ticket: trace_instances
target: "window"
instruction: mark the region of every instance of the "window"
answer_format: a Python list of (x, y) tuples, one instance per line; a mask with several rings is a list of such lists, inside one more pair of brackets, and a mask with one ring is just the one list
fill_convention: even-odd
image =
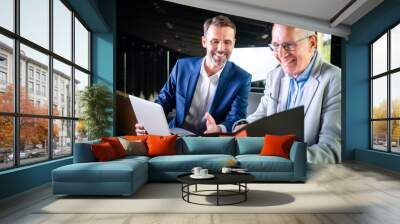
[(46, 97), (46, 86), (42, 85), (42, 96)]
[(5, 92), (6, 90), (6, 86), (8, 81), (7, 80), (7, 59), (6, 55), (0, 54), (0, 90), (1, 92)]
[[(76, 128), (79, 113), (74, 114), (76, 101), (79, 97), (75, 88), (90, 85), (90, 32), (67, 3), (67, 1), (57, 0), (0, 0), (0, 63), (0, 170), (10, 169), (29, 164), (42, 162), (56, 158), (72, 155), (73, 147), (78, 132), (81, 139), (86, 139), (86, 126), (82, 125)], [(18, 78), (19, 86), (15, 89), (14, 77)], [(19, 62), (13, 59), (19, 57)], [(2, 88), (3, 82), (7, 86)], [(17, 72), (14, 70), (18, 64)], [(16, 25), (13, 21), (19, 21)], [(16, 100), (14, 95), (19, 96)], [(19, 46), (14, 46), (15, 42)], [(15, 94), (15, 90), (20, 91)], [(18, 107), (18, 111), (13, 110)], [(14, 129), (18, 130), (15, 134)]]
[(28, 92), (29, 94), (33, 94), (34, 92), (34, 85), (32, 81), (29, 81), (28, 84)]
[(49, 11), (49, 0), (34, 0), (36, 1), (28, 0), (20, 0), (20, 31), (22, 36), (39, 45), (47, 49), (49, 48), (49, 13), (44, 13)]
[(370, 77), (371, 87), (370, 93), (371, 97), (371, 149), (395, 153), (400, 153), (400, 93), (398, 89), (400, 82), (400, 24), (388, 30), (370, 45), (371, 59), (371, 73)]
[(71, 55), (72, 41), (71, 43), (72, 35), (72, 25), (71, 21), (72, 17), (72, 12), (59, 0), (53, 0), (53, 5), (54, 9), (53, 14), (53, 20), (54, 52), (57, 54), (71, 61)]
[(43, 72), (41, 76), (42, 78), (42, 82), (46, 82), (46, 74), (44, 73)]
[(80, 92), (84, 90), (85, 87), (89, 85), (89, 74), (84, 73), (79, 71), (80, 70), (76, 70), (75, 73), (75, 95), (74, 93), (75, 99), (75, 117), (79, 117), (81, 112), (79, 105), (80, 99), (79, 100)]
[(77, 18), (75, 18), (75, 60), (76, 64), (77, 64), (86, 69), (89, 69), (89, 33), (87, 30)]
[(0, 67), (5, 68), (7, 67), (7, 57), (4, 55), (0, 55)]
[(72, 124), (71, 120), (62, 120), (56, 119), (58, 120), (53, 120), (53, 136), (58, 136), (55, 138), (53, 138), (53, 142), (54, 148), (53, 153), (53, 157), (59, 157), (72, 154), (71, 153), (72, 135)]
[(7, 75), (4, 71), (0, 71), (0, 84), (2, 85), (6, 85), (7, 83)]
[[(63, 104), (60, 104), (61, 107), (64, 103), (64, 96), (66, 96), (69, 98), (66, 100), (71, 101), (71, 102), (68, 102), (68, 105), (72, 105), (72, 96), (71, 98), (72, 93), (70, 89), (65, 89), (65, 87), (64, 87), (66, 83), (72, 84), (72, 70), (71, 66), (69, 66), (55, 59), (53, 61), (54, 68), (53, 73), (54, 80), (53, 85), (53, 89), (55, 94), (53, 96), (53, 103), (57, 104), (58, 102), (59, 104), (58, 98), (60, 92), (60, 99)], [(66, 110), (66, 114), (63, 114), (63, 116), (72, 116), (72, 108), (69, 106)], [(60, 114), (60, 108), (59, 108), (54, 105), (52, 106), (57, 109), (53, 109), (53, 114)]]
[(36, 69), (36, 80), (39, 81), (40, 81), (40, 70)]
[(29, 71), (28, 72), (30, 81), (31, 80), (35, 79), (34, 78), (34, 76), (33, 67), (31, 66), (29, 66)]
[(40, 93), (40, 84), (36, 84), (36, 95), (38, 95), (39, 97)]

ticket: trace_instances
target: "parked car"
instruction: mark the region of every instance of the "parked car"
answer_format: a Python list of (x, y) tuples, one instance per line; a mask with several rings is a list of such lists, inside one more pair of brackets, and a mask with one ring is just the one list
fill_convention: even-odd
[[(21, 151), (20, 154), (20, 159), (26, 159), (32, 157), (32, 152), (29, 150), (23, 150), (25, 151)], [(8, 155), (9, 162), (10, 160), (11, 162), (14, 158), (13, 156), (14, 154), (12, 153)]]

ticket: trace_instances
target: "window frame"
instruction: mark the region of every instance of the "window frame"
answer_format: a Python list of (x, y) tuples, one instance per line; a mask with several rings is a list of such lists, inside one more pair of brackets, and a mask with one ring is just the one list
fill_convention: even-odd
[[(75, 139), (75, 130), (76, 122), (80, 118), (75, 116), (75, 108), (73, 107), (70, 115), (60, 116), (53, 115), (53, 58), (71, 67), (71, 78), (70, 82), (72, 98), (71, 103), (73, 106), (75, 102), (75, 91), (74, 87), (75, 77), (75, 68), (89, 76), (88, 86), (92, 85), (91, 52), (91, 43), (92, 31), (78, 14), (72, 8), (65, 0), (59, 0), (67, 9), (71, 11), (71, 17), (69, 22), (71, 23), (71, 53), (71, 58), (67, 59), (53, 51), (53, 33), (54, 31), (53, 26), (54, 22), (53, 13), (53, 0), (48, 0), (49, 6), (49, 45), (48, 49), (27, 39), (20, 35), (20, 0), (13, 0), (14, 19), (14, 30), (12, 31), (0, 26), (0, 34), (13, 40), (13, 54), (11, 74), (14, 80), (14, 108), (13, 112), (0, 112), (0, 116), (11, 116), (13, 119), (13, 151), (14, 157), (13, 166), (10, 167), (0, 168), (0, 172), (6, 170), (14, 169), (20, 167), (62, 158), (69, 157), (73, 155)], [(30, 162), (21, 164), (20, 151), (20, 118), (43, 118), (47, 119), (48, 127), (47, 143), (53, 143), (53, 123), (57, 120), (65, 120), (71, 122), (71, 153), (67, 155), (53, 157), (55, 147), (51, 144), (47, 144), (48, 156), (37, 162)], [(47, 95), (48, 111), (46, 115), (21, 113), (20, 108), (20, 87), (21, 83), (20, 76), (20, 66), (21, 62), (20, 49), (21, 44), (31, 48), (47, 56), (49, 60), (44, 95)], [(75, 18), (79, 21), (88, 32), (88, 69), (83, 68), (75, 63), (75, 26), (74, 24)], [(41, 89), (43, 84), (41, 75), (44, 70), (40, 69), (39, 74), (39, 80), (36, 79), (37, 68), (33, 67), (33, 77), (31, 80), (30, 71), (31, 66), (27, 62), (26, 82), (32, 81), (36, 93), (35, 85), (40, 83), (40, 94), (34, 94), (34, 96), (43, 97)], [(27, 82), (27, 92), (29, 87)]]
[[(396, 75), (396, 73), (400, 72), (400, 66), (391, 70), (391, 50), (392, 52), (391, 43), (392, 34), (391, 36), (391, 30), (397, 26), (400, 26), (400, 21), (397, 21), (380, 34), (368, 44), (369, 48), (369, 112), (369, 150), (384, 152), (392, 154), (400, 154), (400, 151), (396, 152), (392, 151), (392, 125), (391, 125), (393, 121), (400, 121), (400, 117), (392, 117), (392, 98), (391, 94), (392, 88), (391, 82), (392, 76)], [(374, 90), (373, 81), (377, 79), (382, 77), (386, 77), (386, 81), (387, 93), (386, 92), (387, 101), (386, 110), (387, 110), (385, 118), (373, 118), (373, 96)], [(375, 75), (375, 77), (373, 73), (373, 44), (377, 42), (382, 36), (387, 35), (387, 53), (386, 51), (387, 57), (386, 71)], [(374, 148), (374, 143), (373, 122), (377, 121), (386, 121), (386, 136), (387, 134), (386, 143), (386, 151), (381, 150)]]

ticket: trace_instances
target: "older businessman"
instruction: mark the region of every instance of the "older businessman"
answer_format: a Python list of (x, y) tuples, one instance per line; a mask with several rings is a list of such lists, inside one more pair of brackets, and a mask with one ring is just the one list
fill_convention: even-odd
[(267, 74), (266, 81), (265, 91), (257, 110), (246, 119), (237, 121), (234, 125), (235, 131), (247, 122), (251, 122), (257, 119), (298, 106), (304, 105), (305, 112), (304, 123), (304, 128), (305, 140), (308, 144), (307, 153), (307, 159), (309, 163), (337, 163), (341, 162), (341, 69), (322, 60), (316, 49), (317, 45), (317, 37), (315, 33), (310, 31), (284, 25), (274, 24), (272, 32), (272, 41), (269, 46), (280, 64), (280, 65)]

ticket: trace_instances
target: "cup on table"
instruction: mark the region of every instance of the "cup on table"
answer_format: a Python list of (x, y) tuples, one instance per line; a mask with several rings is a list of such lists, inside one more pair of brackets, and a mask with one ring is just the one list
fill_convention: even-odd
[(222, 167), (222, 168), (221, 172), (224, 173), (229, 173), (233, 170), (231, 168), (227, 167)]
[(207, 176), (208, 174), (208, 169), (201, 169), (200, 172), (200, 176)]
[(191, 172), (195, 175), (197, 176), (201, 175), (201, 173), (202, 167), (196, 167), (192, 168)]

